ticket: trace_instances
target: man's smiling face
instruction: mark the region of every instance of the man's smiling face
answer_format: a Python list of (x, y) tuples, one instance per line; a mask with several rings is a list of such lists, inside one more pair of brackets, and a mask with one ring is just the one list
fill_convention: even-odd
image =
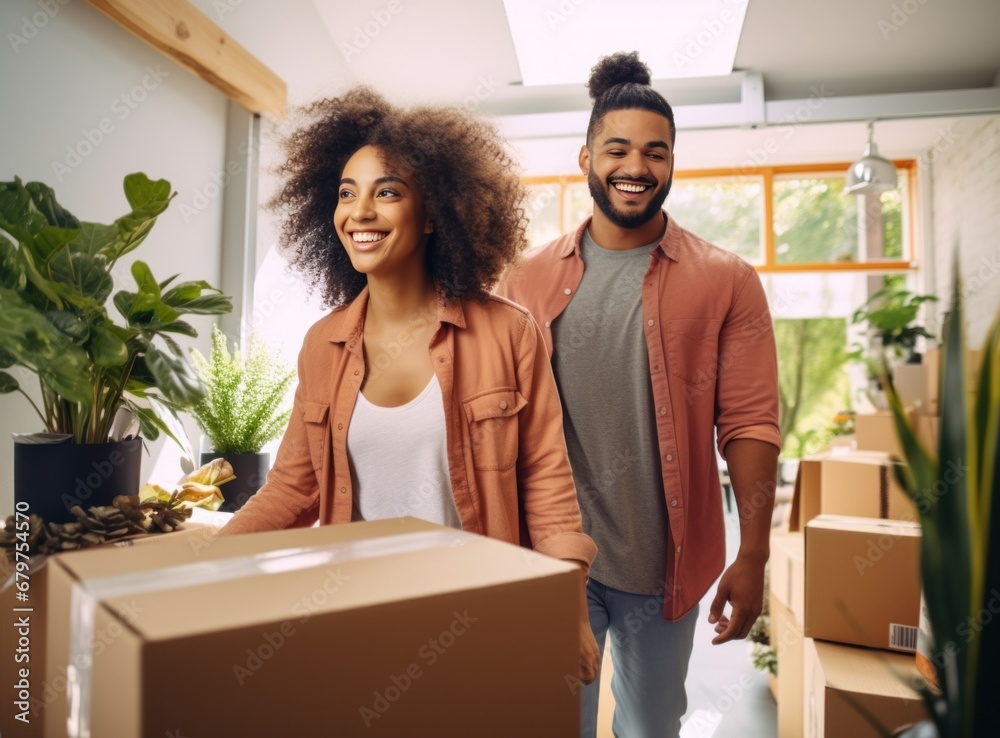
[(604, 116), (594, 133), (590, 146), (582, 149), (580, 156), (581, 170), (587, 175), (589, 188), (598, 210), (610, 221), (621, 228), (636, 228), (645, 224), (658, 215), (664, 203), (672, 183), (673, 157), (670, 124), (666, 118), (654, 112), (638, 109), (613, 110)]

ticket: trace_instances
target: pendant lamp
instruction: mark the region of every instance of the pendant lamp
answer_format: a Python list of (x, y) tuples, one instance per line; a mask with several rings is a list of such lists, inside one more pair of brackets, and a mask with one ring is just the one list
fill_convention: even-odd
[(874, 121), (868, 121), (868, 141), (862, 158), (852, 164), (847, 174), (845, 191), (851, 194), (862, 195), (872, 193), (878, 193), (897, 188), (897, 171), (892, 162), (878, 155), (877, 147), (873, 139)]

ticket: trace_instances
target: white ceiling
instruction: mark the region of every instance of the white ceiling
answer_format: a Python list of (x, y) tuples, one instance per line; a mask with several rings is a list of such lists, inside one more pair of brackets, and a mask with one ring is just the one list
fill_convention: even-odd
[[(837, 97), (987, 88), (1000, 84), (1000, 0), (749, 0), (732, 76), (654, 82), (675, 107), (739, 102), (742, 71), (762, 74), (766, 101), (808, 99), (818, 88)], [(401, 102), (436, 102), (463, 105), (503, 116), (587, 110), (590, 104), (583, 84), (524, 87), (502, 0), (312, 0), (334, 46), (340, 50), (357, 78)], [(678, 167), (739, 166), (771, 143), (768, 163), (852, 159), (861, 153), (866, 137), (864, 122), (820, 123), (813, 121), (791, 128), (687, 130), (679, 113)], [(610, 23), (632, 28), (635, 48), (649, 58), (668, 38), (677, 43), (678, 34), (634, 12), (635, 5), (617, 0), (538, 0), (539, 38), (556, 37), (600, 20), (591, 32), (597, 38)], [(945, 109), (939, 119), (879, 121), (875, 135), (884, 156), (910, 157), (938, 143), (951, 121)], [(528, 137), (519, 145), (561, 152), (579, 147), (579, 133), (535, 142)], [(697, 35), (680, 36), (688, 40), (677, 53), (689, 53), (697, 48)], [(739, 6), (748, 0), (717, 0)]]

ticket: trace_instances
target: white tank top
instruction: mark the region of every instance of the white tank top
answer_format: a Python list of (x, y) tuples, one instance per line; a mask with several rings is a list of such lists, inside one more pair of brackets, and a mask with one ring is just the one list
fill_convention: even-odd
[(369, 520), (409, 516), (461, 529), (461, 525), (454, 500), (449, 473), (444, 405), (439, 383), (435, 374), (425, 389), (412, 401), (397, 407), (376, 406), (359, 393), (348, 431), (347, 448), (354, 491), (353, 520)]

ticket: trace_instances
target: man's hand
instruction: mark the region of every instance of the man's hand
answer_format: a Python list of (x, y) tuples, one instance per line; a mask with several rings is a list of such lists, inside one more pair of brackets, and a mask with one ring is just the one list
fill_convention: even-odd
[(590, 626), (589, 618), (580, 622), (580, 655), (579, 678), (582, 683), (589, 685), (598, 677), (600, 654), (597, 643)]
[[(745, 639), (763, 608), (764, 567), (766, 562), (738, 557), (723, 574), (719, 583), (717, 593), (710, 607), (708, 622), (716, 625), (715, 630), (718, 635), (712, 640), (713, 646), (732, 640)], [(727, 602), (732, 603), (732, 612), (728, 618), (724, 613), (724, 609)]]

